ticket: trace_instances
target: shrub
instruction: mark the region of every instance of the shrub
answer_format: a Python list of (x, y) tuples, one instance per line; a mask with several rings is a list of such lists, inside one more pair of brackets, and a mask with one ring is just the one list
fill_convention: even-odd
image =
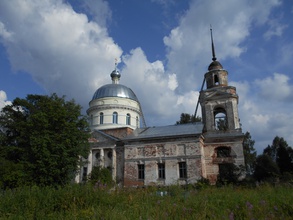
[(112, 186), (114, 182), (112, 178), (112, 174), (110, 168), (100, 167), (102, 166), (95, 166), (97, 167), (93, 167), (92, 171), (89, 175), (89, 178), (90, 182), (98, 187), (111, 186)]

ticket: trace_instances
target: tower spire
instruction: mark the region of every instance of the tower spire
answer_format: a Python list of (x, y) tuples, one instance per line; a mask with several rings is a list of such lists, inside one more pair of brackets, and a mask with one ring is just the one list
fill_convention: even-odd
[(212, 48), (212, 56), (213, 56), (212, 60), (215, 61), (217, 60), (215, 53), (214, 43), (213, 40), (212, 29), (212, 25), (210, 25), (211, 38)]

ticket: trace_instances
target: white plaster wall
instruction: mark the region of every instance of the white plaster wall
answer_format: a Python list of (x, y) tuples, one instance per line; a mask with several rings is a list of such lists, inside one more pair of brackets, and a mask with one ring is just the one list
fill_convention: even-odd
[(165, 163), (165, 171), (166, 177), (165, 184), (168, 185), (177, 184), (178, 182), (179, 175), (178, 164), (178, 160), (176, 159), (174, 160), (166, 160)]
[[(133, 100), (127, 98), (113, 97), (109, 97), (105, 98), (97, 99), (91, 101), (89, 109), (87, 111), (89, 117), (90, 123), (92, 129), (105, 129), (121, 127), (129, 127), (133, 129), (140, 127), (140, 121), (141, 109), (140, 111), (139, 103)], [(113, 124), (113, 112), (118, 112), (118, 123)], [(131, 116), (130, 125), (126, 125), (126, 116), (128, 113)], [(102, 112), (104, 116), (103, 123), (104, 124), (100, 124), (100, 113)], [(137, 117), (138, 119), (138, 124), (137, 121)]]

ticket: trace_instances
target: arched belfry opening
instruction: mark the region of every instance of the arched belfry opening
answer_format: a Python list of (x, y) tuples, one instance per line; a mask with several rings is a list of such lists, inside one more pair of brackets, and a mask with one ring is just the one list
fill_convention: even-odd
[(219, 78), (217, 74), (215, 74), (214, 77), (214, 83), (215, 85), (219, 85)]
[(224, 131), (228, 130), (228, 125), (227, 114), (225, 109), (221, 107), (218, 107), (214, 109), (214, 122), (215, 130)]

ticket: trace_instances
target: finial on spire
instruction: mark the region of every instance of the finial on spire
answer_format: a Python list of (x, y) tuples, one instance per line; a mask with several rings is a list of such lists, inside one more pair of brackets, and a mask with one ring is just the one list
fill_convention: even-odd
[(115, 60), (115, 70), (117, 70), (118, 61), (116, 57)]
[(212, 60), (214, 61), (218, 60), (217, 59), (215, 55), (215, 50), (213, 40), (212, 29), (212, 25), (210, 25), (211, 38), (212, 48), (212, 56), (213, 56)]
[(118, 70), (117, 71), (117, 67), (118, 61), (116, 57), (115, 59), (115, 68), (110, 75), (112, 79), (112, 83), (115, 84), (119, 84), (119, 80), (121, 76)]

